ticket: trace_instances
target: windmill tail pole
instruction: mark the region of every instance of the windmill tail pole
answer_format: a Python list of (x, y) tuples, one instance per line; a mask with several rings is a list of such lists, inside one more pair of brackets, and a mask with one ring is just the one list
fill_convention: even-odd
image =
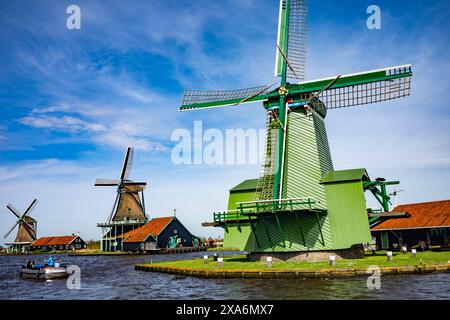
[(280, 178), (279, 194), (278, 198), (281, 200), (283, 196), (283, 187), (284, 173), (285, 155), (286, 149), (287, 129), (287, 119), (288, 109), (286, 106), (285, 111), (285, 123), (283, 129), (284, 134), (283, 136), (282, 155), (281, 164), (280, 171), (281, 169)]
[[(277, 164), (276, 168), (276, 172), (274, 182), (274, 188), (273, 199), (276, 200), (280, 199), (282, 195), (281, 185), (283, 172), (283, 164), (285, 148), (284, 147), (285, 140), (286, 116), (286, 103), (285, 96), (287, 93), (285, 88), (286, 84), (287, 72), (287, 63), (286, 59), (282, 59), (282, 63), (281, 84), (279, 92), (279, 117), (281, 124), (278, 130)], [(284, 18), (284, 29), (281, 35), (283, 47), (281, 48), (284, 54), (287, 52), (287, 46), (289, 31), (290, 0), (286, 0), (286, 6)]]

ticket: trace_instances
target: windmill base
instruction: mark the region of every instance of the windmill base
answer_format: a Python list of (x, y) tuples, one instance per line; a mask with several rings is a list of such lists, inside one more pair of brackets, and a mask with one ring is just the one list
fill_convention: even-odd
[(338, 259), (355, 259), (364, 257), (364, 249), (362, 245), (358, 244), (359, 245), (354, 245), (350, 248), (346, 249), (335, 250), (319, 251), (308, 251), (290, 252), (250, 253), (248, 258), (252, 261), (256, 261), (265, 262), (267, 257), (272, 257), (273, 261), (282, 261), (289, 262), (308, 261), (312, 262), (317, 261), (328, 261), (330, 256), (334, 256)]

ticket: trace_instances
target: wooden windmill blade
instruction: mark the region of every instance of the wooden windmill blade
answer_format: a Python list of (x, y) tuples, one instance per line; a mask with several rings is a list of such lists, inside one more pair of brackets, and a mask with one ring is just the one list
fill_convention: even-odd
[(34, 199), (30, 205), (26, 210), (22, 216), (20, 220), (22, 222), (19, 224), (27, 226), (27, 231), (33, 231), (31, 232), (35, 233), (35, 231), (34, 227), (35, 226), (30, 225), (30, 222), (34, 225), (35, 221), (34, 219), (27, 215), (35, 208), (36, 204), (37, 206), (38, 200), (36, 199)]
[(15, 221), (17, 222), (9, 229), (9, 231), (4, 234), (4, 239), (6, 239), (15, 228), (19, 223), (19, 221)]
[(280, 0), (280, 5), (277, 42), (275, 69), (275, 76), (283, 77), (283, 70), (285, 63), (287, 63), (286, 74), (287, 78), (299, 79), (303, 80), (305, 75), (306, 57), (307, 33), (307, 0)]
[(122, 182), (124, 180), (128, 180), (131, 172), (132, 165), (134, 154), (134, 148), (128, 146), (124, 161), (120, 177), (120, 181)]
[(34, 199), (28, 208), (27, 208), (22, 217), (23, 218), (27, 215), (34, 209), (38, 202), (38, 200), (36, 199)]
[(108, 217), (107, 221), (110, 222), (114, 220), (118, 207), (119, 197), (120, 199), (120, 194), (118, 191), (117, 193), (113, 207), (109, 216)]
[(131, 190), (131, 189), (135, 190), (142, 191), (144, 190), (147, 184), (146, 182), (127, 181), (126, 181), (124, 183), (123, 181), (123, 186), (125, 186), (127, 190)]
[(94, 186), (117, 186), (121, 183), (120, 182), (119, 180), (109, 179), (96, 179)]
[(322, 79), (303, 82), (290, 86), (290, 92), (294, 99), (307, 102), (311, 101), (311, 97), (317, 98), (324, 103), (327, 109), (332, 109), (362, 105), (392, 100), (410, 95), (412, 71), (411, 65), (398, 66), (375, 70), (344, 75)]
[(178, 111), (185, 111), (218, 107), (231, 106), (246, 103), (250, 103), (259, 101), (263, 101), (267, 99), (265, 92), (272, 86), (268, 85), (258, 86), (249, 88), (232, 90), (185, 90), (183, 97), (182, 104)]
[(21, 218), (21, 214), (13, 205), (9, 204), (6, 207), (19, 219)]

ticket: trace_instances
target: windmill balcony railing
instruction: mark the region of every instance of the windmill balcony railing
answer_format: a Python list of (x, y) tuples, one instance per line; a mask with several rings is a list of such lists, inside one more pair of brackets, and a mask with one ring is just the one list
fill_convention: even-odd
[(100, 227), (119, 226), (123, 225), (142, 224), (146, 223), (149, 220), (145, 219), (147, 220), (128, 219), (130, 220), (109, 221), (111, 222), (98, 223), (97, 226)]
[(237, 221), (247, 219), (251, 216), (256, 216), (260, 214), (268, 214), (299, 211), (324, 211), (316, 206), (320, 202), (308, 197), (309, 198), (294, 198), (274, 200), (261, 200), (236, 203), (238, 209), (221, 212), (213, 212), (214, 219), (214, 223), (221, 223), (227, 221)]

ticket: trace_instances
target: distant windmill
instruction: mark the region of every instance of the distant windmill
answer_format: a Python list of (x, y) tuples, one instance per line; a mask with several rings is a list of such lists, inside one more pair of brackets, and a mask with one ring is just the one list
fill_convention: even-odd
[(13, 247), (13, 251), (21, 251), (21, 247), (31, 244), (36, 238), (37, 221), (28, 215), (34, 208), (38, 202), (36, 198), (33, 201), (25, 211), (23, 214), (10, 204), (6, 206), (16, 217), (18, 219), (14, 225), (9, 230), (4, 236), (5, 240), (12, 232), (18, 225), (18, 230), (14, 242), (8, 244)]
[(405, 191), (403, 189), (399, 190), (396, 190), (394, 187), (394, 191), (391, 193), (389, 193), (389, 196), (393, 196), (394, 198), (394, 208), (397, 207), (398, 202), (397, 195), (398, 197), (398, 193)]
[[(108, 222), (114, 221), (133, 220), (145, 221), (145, 206), (143, 194), (146, 184), (146, 182), (136, 182), (129, 179), (133, 160), (134, 149), (128, 146), (119, 180), (103, 179), (97, 179), (94, 186), (117, 186), (117, 194), (113, 208), (108, 218)], [(141, 201), (139, 194), (140, 192), (143, 200)]]

